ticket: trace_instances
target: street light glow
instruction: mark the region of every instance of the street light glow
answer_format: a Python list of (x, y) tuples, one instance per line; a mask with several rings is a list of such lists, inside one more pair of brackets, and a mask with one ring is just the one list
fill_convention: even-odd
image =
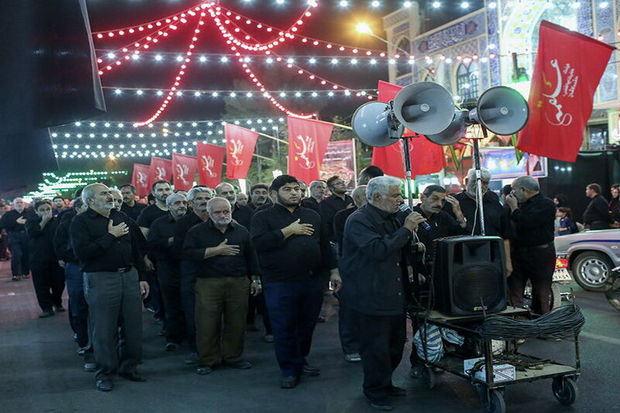
[(360, 22), (356, 24), (356, 31), (363, 34), (371, 34), (373, 33), (368, 23), (362, 22)]

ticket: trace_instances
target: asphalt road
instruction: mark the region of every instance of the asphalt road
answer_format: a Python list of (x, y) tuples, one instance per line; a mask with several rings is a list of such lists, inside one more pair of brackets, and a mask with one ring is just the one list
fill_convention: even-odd
[[(65, 313), (46, 319), (39, 319), (31, 281), (11, 282), (7, 262), (0, 264), (0, 411), (8, 413), (47, 412), (248, 412), (293, 412), (297, 413), (344, 412), (373, 412), (361, 394), (361, 365), (345, 363), (338, 342), (336, 316), (317, 326), (310, 362), (322, 369), (322, 376), (304, 379), (295, 390), (281, 390), (278, 386), (279, 375), (271, 345), (263, 342), (261, 332), (252, 332), (247, 335), (246, 356), (254, 365), (252, 369), (243, 371), (224, 369), (218, 370), (207, 376), (197, 376), (192, 368), (183, 364), (184, 352), (168, 353), (163, 351), (163, 339), (157, 335), (161, 326), (154, 323), (150, 314), (145, 312), (145, 358), (140, 370), (149, 380), (145, 383), (134, 383), (118, 379), (112, 393), (102, 393), (95, 390), (92, 373), (83, 372)], [(588, 319), (580, 339), (582, 374), (578, 381), (580, 395), (572, 407), (563, 407), (554, 398), (549, 380), (507, 386), (505, 397), (508, 412), (607, 412), (620, 411), (620, 396), (616, 386), (620, 381), (620, 364), (616, 355), (620, 347), (620, 313), (612, 309), (601, 294), (585, 292), (573, 285), (580, 306)], [(404, 359), (395, 374), (394, 383), (408, 389), (409, 395), (394, 402), (397, 411), (434, 412), (482, 412), (476, 394), (465, 380), (449, 374), (439, 374), (437, 387), (430, 391), (422, 382), (408, 377), (408, 355), (411, 347), (407, 345)], [(524, 345), (521, 351), (565, 362), (574, 362), (574, 346), (568, 342), (553, 343), (534, 340)]]

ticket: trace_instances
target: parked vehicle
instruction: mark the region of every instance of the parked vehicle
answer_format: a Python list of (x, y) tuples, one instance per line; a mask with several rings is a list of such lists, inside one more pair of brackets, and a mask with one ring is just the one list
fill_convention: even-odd
[(566, 268), (571, 274), (574, 280), (584, 289), (590, 291), (606, 291), (609, 287), (607, 281), (614, 267), (620, 266), (620, 228), (608, 230), (588, 231), (556, 237), (555, 242), (556, 253), (559, 260), (566, 260)]
[(620, 267), (615, 267), (607, 281), (609, 288), (605, 293), (608, 301), (613, 308), (620, 311)]

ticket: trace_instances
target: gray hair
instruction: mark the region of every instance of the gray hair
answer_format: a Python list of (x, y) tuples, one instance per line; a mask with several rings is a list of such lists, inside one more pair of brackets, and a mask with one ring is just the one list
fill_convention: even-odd
[(112, 192), (116, 192), (117, 194), (118, 195), (122, 197), (122, 194), (120, 190), (116, 188), (110, 188), (111, 193)]
[(310, 183), (309, 189), (311, 189), (311, 190), (317, 185), (321, 183), (327, 185), (325, 180), (315, 180)]
[(216, 203), (222, 203), (226, 204), (231, 209), (231, 205), (229, 201), (225, 198), (221, 197), (214, 197), (207, 202), (207, 212), (210, 213), (212, 212), (213, 206)]
[(365, 197), (367, 186), (368, 185), (359, 185), (352, 191), (351, 196), (353, 199), (356, 206), (360, 207), (360, 205), (358, 204), (362, 203), (357, 201), (363, 201)]
[(187, 200), (189, 201), (193, 201), (198, 193), (208, 193), (212, 196), (214, 196), (215, 195), (213, 189), (206, 187), (194, 187), (189, 190), (189, 191), (187, 195)]
[(169, 207), (179, 200), (187, 200), (186, 196), (183, 194), (177, 193), (173, 193), (166, 198), (166, 205)]
[[(491, 174), (489, 170), (485, 168), (481, 168), (480, 171), (481, 180), (484, 181), (490, 181), (491, 179)], [(470, 169), (467, 175), (467, 179), (468, 183), (469, 183), (476, 180), (476, 170), (474, 169)]]
[(385, 175), (370, 179), (367, 185), (366, 192), (366, 197), (369, 202), (372, 201), (375, 194), (380, 194), (385, 197), (389, 192), (389, 188), (396, 186), (400, 188), (401, 184), (401, 180), (391, 176)]
[(219, 184), (215, 187), (215, 191), (217, 195), (218, 194), (224, 186), (228, 185), (229, 186), (234, 190), (235, 190), (234, 186), (231, 184), (227, 182), (223, 182)]
[(522, 176), (515, 179), (512, 184), (512, 188), (515, 189), (515, 187), (521, 187), (529, 191), (533, 191), (538, 192), (540, 191), (540, 186), (537, 180), (531, 177), (526, 175), (527, 176)]
[(86, 186), (82, 189), (81, 198), (85, 205), (89, 206), (88, 199), (94, 199), (95, 194), (96, 192), (95, 188), (98, 186), (102, 186), (106, 187), (107, 186), (101, 183), (93, 183)]

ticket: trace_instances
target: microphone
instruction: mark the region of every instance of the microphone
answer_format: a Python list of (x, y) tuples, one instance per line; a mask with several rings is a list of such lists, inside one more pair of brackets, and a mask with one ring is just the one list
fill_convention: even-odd
[[(410, 208), (408, 204), (403, 202), (403, 203), (399, 205), (399, 210), (408, 214), (412, 213), (413, 212), (411, 208)], [(429, 223), (425, 221), (424, 221), (419, 224), (424, 230), (429, 231), (432, 229)]]

